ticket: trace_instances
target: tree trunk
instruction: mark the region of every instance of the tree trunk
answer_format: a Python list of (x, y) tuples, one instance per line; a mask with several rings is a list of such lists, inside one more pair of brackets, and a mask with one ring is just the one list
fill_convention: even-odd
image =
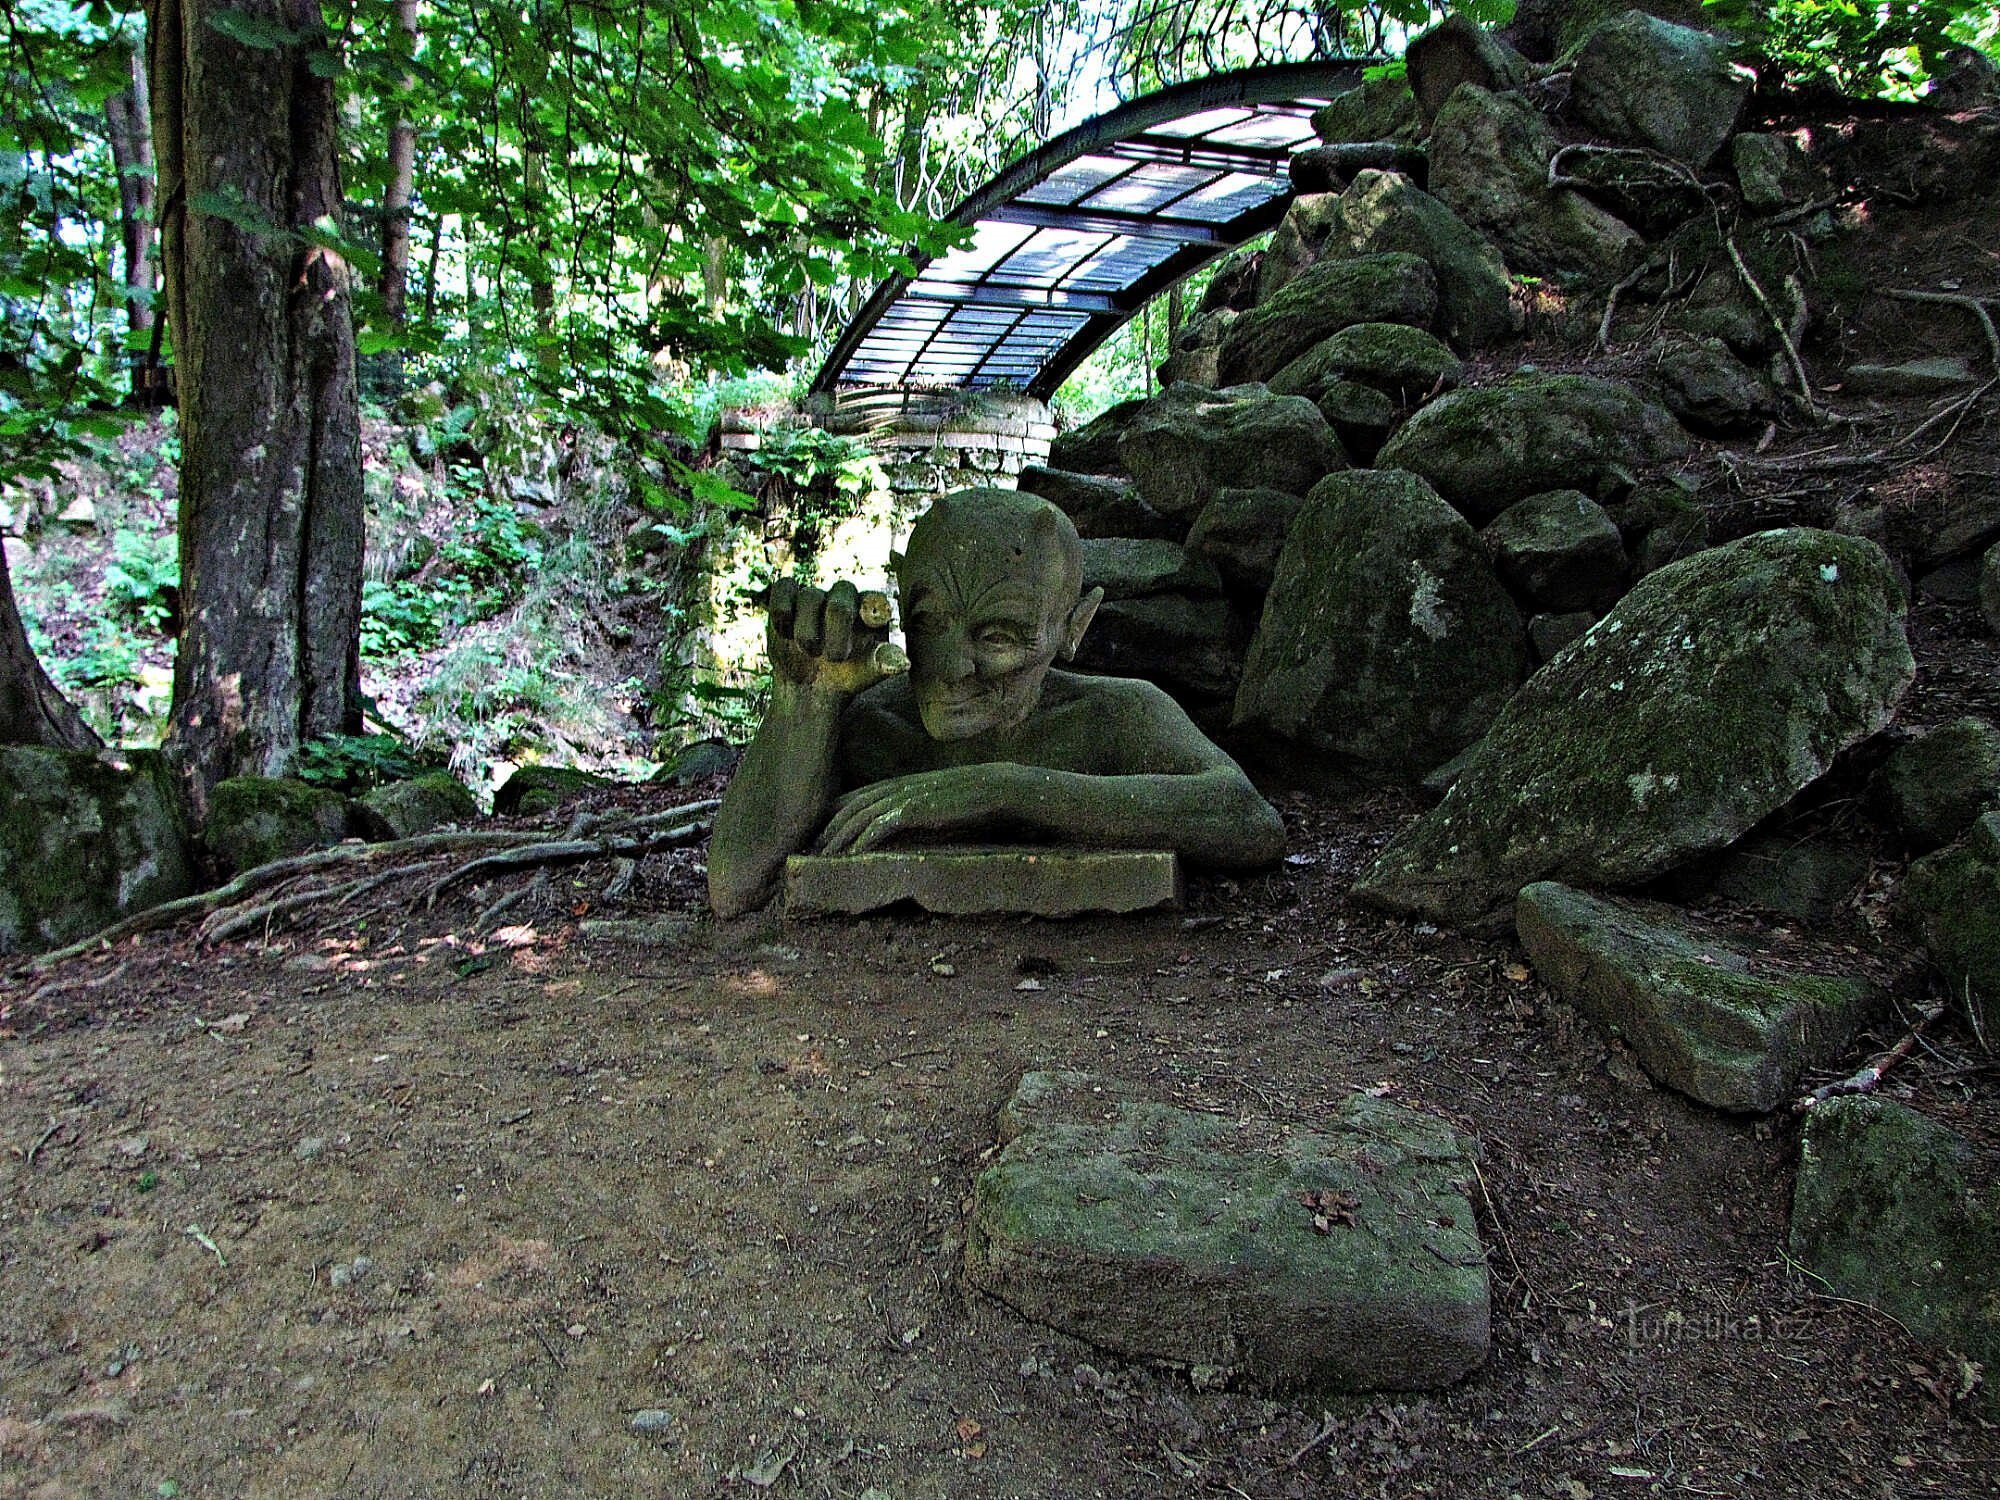
[[(232, 775), (286, 773), (302, 742), (359, 728), (358, 661), (363, 499), (349, 268), (337, 255), (305, 243), (296, 231), (340, 215), (334, 84), (311, 67), (320, 21), (316, 0), (148, 0), (155, 148), (167, 213), (162, 242), (168, 312), (176, 352), (182, 450), (178, 525), (183, 603), (168, 746), (185, 780), (196, 819), (205, 819), (212, 787)], [(246, 46), (209, 23), (224, 10), (236, 13), (232, 32), (258, 21), (305, 39), (278, 46)]]
[[(415, 121), (408, 110), (407, 97), (399, 101), (387, 144), (389, 177), (383, 200), (381, 266), (378, 287), (388, 319), (399, 328), (406, 322), (416, 135)], [(395, 21), (414, 54), (418, 39), (418, 0), (395, 0)], [(416, 85), (413, 77), (406, 75), (403, 82), (406, 93)]]
[(551, 263), (554, 242), (546, 186), (547, 146), (532, 133), (524, 143), (523, 186), (532, 257), (528, 269), (530, 303), (537, 362), (544, 369), (552, 372), (561, 368), (562, 354), (554, 322), (555, 291)]
[(89, 751), (100, 747), (102, 742), (44, 672), (29, 643), (17, 609), (4, 552), (0, 550), (0, 744), (23, 744)]
[(131, 88), (105, 101), (107, 132), (119, 186), (128, 326), (133, 336), (126, 357), (132, 372), (132, 396), (136, 404), (150, 404), (152, 394), (147, 388), (151, 368), (135, 354), (154, 321), (152, 302), (156, 282), (153, 264), (155, 185), (148, 84), (143, 48), (136, 43), (129, 59)]

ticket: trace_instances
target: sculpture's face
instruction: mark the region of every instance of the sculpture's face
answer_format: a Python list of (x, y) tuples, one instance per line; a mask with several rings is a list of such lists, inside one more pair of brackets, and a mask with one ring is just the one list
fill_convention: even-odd
[(1052, 527), (1014, 514), (976, 516), (939, 508), (919, 522), (898, 572), (913, 691), (925, 730), (935, 739), (950, 740), (1015, 728), (1035, 709), (1046, 675), (1057, 656), (1070, 653), (1096, 601), (1079, 606), (1073, 565), (1066, 567), (1061, 540)]

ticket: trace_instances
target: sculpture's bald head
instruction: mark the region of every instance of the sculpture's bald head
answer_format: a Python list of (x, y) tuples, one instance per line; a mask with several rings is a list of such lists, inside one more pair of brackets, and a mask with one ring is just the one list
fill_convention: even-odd
[(955, 739), (1018, 725), (1036, 706), (1044, 676), (1057, 656), (1072, 656), (1102, 593), (1079, 600), (1083, 552), (1070, 518), (1044, 500), (1015, 491), (981, 489), (955, 492), (939, 499), (917, 522), (905, 553), (895, 563), (916, 698), (927, 731), (937, 739)]

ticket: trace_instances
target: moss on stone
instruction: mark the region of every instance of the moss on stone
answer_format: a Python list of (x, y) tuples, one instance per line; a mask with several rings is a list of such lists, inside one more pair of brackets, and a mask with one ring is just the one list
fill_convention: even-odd
[[(2000, 1368), (2000, 1288), (1994, 1277), (2000, 1262), (2000, 1206), (1994, 1197), (1995, 1163), (1979, 1154), (1966, 1139), (1899, 1103), (1873, 1096), (1829, 1099), (1807, 1116), (1790, 1230), (1790, 1252), (1835, 1293), (1883, 1309), (1919, 1338), (1949, 1348), (1992, 1369)], [(1988, 1410), (2000, 1408), (2000, 1393), (1989, 1383), (1985, 1394)]]
[(1503, 927), (1520, 888), (1542, 878), (1601, 889), (1636, 884), (1732, 842), (1822, 774), (1839, 751), (1881, 728), (1913, 678), (1914, 664), (1904, 630), (1905, 598), (1886, 555), (1865, 540), (1804, 528), (1761, 533), (1666, 568), (1637, 584), (1608, 616), (1534, 676), (1501, 713), (1479, 752), (1442, 803), (1401, 833), (1356, 884), (1355, 894), (1380, 906), (1460, 926)]
[(478, 805), (471, 792), (447, 772), (440, 771), (376, 787), (358, 799), (367, 812), (380, 821), (386, 837), (397, 838), (411, 837), (451, 823), (465, 823), (478, 816)]
[(1963, 833), (1982, 812), (2000, 802), (2000, 730), (1980, 718), (1966, 716), (1939, 726), (1899, 747), (1885, 762), (1880, 773), (1881, 800), (1892, 823), (1914, 849), (1929, 850), (1946, 843)]
[(1321, 140), (1329, 144), (1386, 141), (1415, 142), (1421, 135), (1414, 94), (1406, 75), (1368, 80), (1338, 95), (1314, 113), (1310, 122)]
[(1900, 909), (1919, 937), (1957, 1006), (1966, 1014), (1989, 1047), (2000, 1047), (2000, 813), (1982, 814), (1968, 840), (1918, 860), (1910, 869), (1900, 894)]
[(156, 753), (80, 752), (22, 746), (0, 747), (0, 954), (40, 951), (74, 942), (129, 914), (190, 893), (195, 885), (185, 831), (166, 767)]
[(1439, 307), (1437, 277), (1427, 262), (1407, 253), (1385, 253), (1319, 261), (1230, 325), (1218, 360), (1218, 378), (1226, 385), (1265, 380), (1336, 331), (1365, 322), (1395, 322), (1428, 329), (1435, 325)]
[(497, 816), (541, 816), (582, 795), (618, 785), (614, 779), (577, 768), (536, 765), (525, 765), (517, 768), (499, 788), (495, 796), (494, 811)]
[(1277, 395), (1302, 395), (1317, 401), (1335, 382), (1359, 382), (1409, 404), (1437, 389), (1456, 386), (1465, 366), (1442, 341), (1424, 330), (1401, 324), (1373, 322), (1353, 325), (1330, 336), (1271, 377), (1270, 388)]
[(350, 833), (350, 806), (344, 795), (294, 779), (245, 776), (222, 781), (212, 794), (208, 819), (203, 831), (204, 842), (221, 865), (230, 872), (239, 872), (342, 840)]

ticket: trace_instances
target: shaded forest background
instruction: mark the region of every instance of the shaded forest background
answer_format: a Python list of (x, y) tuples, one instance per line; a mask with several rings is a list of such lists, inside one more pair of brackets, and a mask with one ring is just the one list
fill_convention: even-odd
[[(732, 471), (711, 465), (717, 412), (793, 399), (842, 323), (879, 279), (953, 243), (939, 217), (1018, 151), (1126, 96), (1221, 68), (1305, 56), (1385, 56), (1444, 12), (1423, 0), (1327, 7), (1282, 0), (916, 0), (902, 4), (706, 0), (692, 5), (393, 0), (154, 0), (143, 9), (68, 0), (0, 0), (0, 313), (0, 738), (49, 744), (168, 744), (199, 812), (205, 787), (246, 770), (354, 785), (437, 761), (488, 787), (517, 762), (543, 760), (644, 774), (697, 736), (748, 724), (757, 702), (689, 672), (686, 570), (734, 528), (823, 525), (869, 487), (872, 461), (860, 443), (803, 428)], [(1726, 0), (1706, 13), (1737, 31), (1766, 85), (1920, 98), (1951, 43), (2000, 46), (2000, 12), (1985, 4)], [(1148, 388), (1182, 306), (1173, 295), (1135, 320), (1073, 379), (1057, 403), (1068, 421)], [(1474, 19), (1530, 25), (1610, 5), (1477, 2)]]

